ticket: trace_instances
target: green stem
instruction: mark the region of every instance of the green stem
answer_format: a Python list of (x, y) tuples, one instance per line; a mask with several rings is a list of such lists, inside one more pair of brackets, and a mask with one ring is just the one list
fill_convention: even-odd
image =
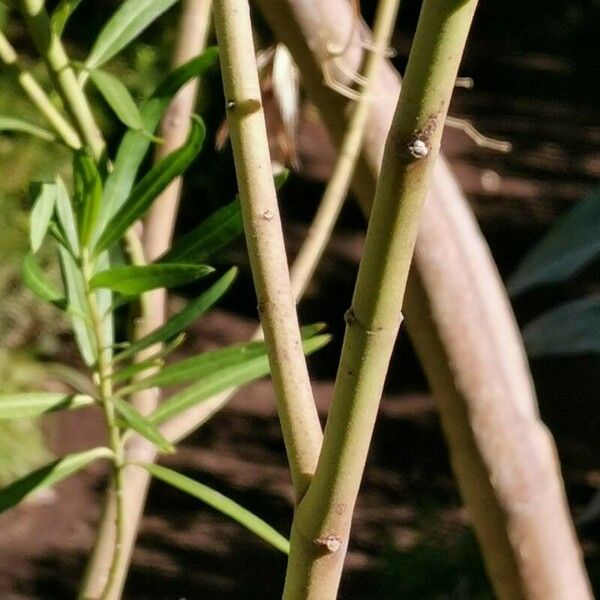
[(346, 316), (347, 328), (318, 466), (308, 491), (297, 508), (292, 529), (290, 556), (284, 594), (284, 600), (330, 600), (336, 597), (349, 538), (352, 516), (391, 355), (402, 318), (401, 309), (423, 204), (430, 182), (434, 163), (438, 153), (444, 122), (463, 50), (477, 2), (473, 0), (424, 0), (398, 104), (385, 149), (381, 174), (378, 183), (351, 307)]
[(81, 148), (81, 142), (77, 133), (67, 120), (55, 106), (30, 71), (23, 67), (19, 62), (17, 53), (6, 37), (0, 31), (0, 60), (15, 76), (22, 89), (59, 137), (66, 145), (76, 150)]
[(269, 352), (269, 359), (286, 449), (297, 500), (302, 497), (310, 481), (318, 459), (322, 435), (301, 343), (297, 314), (291, 288), (282, 230), (273, 178), (259, 84), (248, 4), (247, 0), (215, 0), (214, 13), (228, 114), (228, 121), (238, 181), (246, 239), (257, 297), (260, 317)]
[(52, 30), (49, 17), (44, 7), (44, 0), (19, 0), (19, 6), (33, 40), (45, 62), (51, 77), (80, 136), (97, 160), (103, 155), (105, 145), (84, 93), (78, 82), (67, 55), (58, 36)]
[(101, 402), (109, 435), (109, 443), (114, 455), (113, 464), (113, 479), (112, 483), (116, 509), (115, 514), (115, 540), (111, 563), (104, 588), (100, 596), (101, 600), (109, 598), (116, 583), (115, 573), (121, 559), (125, 526), (125, 507), (123, 493), (124, 484), (123, 471), (125, 462), (123, 441), (116, 419), (111, 378), (112, 367), (110, 346), (104, 338), (103, 318), (98, 306), (96, 296), (90, 286), (90, 282), (95, 270), (87, 249), (82, 249), (81, 266), (85, 290), (86, 299), (91, 320), (98, 354), (95, 376), (99, 398)]
[(316, 269), (329, 241), (349, 189), (363, 143), (369, 112), (373, 98), (374, 84), (377, 78), (380, 66), (390, 41), (399, 7), (400, 0), (381, 0), (378, 5), (373, 31), (373, 49), (366, 57), (363, 74), (366, 81), (359, 97), (354, 106), (345, 136), (338, 154), (338, 158), (315, 217), (291, 270), (292, 289), (296, 298), (302, 296)]

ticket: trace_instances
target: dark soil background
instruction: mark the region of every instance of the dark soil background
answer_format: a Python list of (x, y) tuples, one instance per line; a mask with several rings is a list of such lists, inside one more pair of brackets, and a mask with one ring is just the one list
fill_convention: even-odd
[[(456, 91), (451, 114), (471, 119), (483, 133), (511, 141), (515, 148), (508, 155), (480, 149), (462, 132), (447, 128), (444, 143), (445, 152), (473, 206), (503, 276), (508, 276), (556, 217), (598, 184), (600, 172), (600, 59), (596, 34), (600, 29), (600, 3), (591, 1), (508, 3), (482, 2), (460, 75), (474, 77), (475, 89)], [(491, 597), (475, 543), (451, 474), (435, 408), (407, 337), (403, 335), (397, 346), (360, 496), (341, 599), (475, 599)], [(153, 484), (125, 595), (130, 600), (155, 600), (205, 598), (218, 600), (279, 598), (286, 559), (232, 522), (162, 484)], [(168, 463), (239, 501), (285, 533), (289, 530), (291, 511), (289, 478), (269, 381), (245, 387), (225, 409), (185, 443)], [(74, 597), (92, 539), (106, 474), (99, 466), (58, 486), (55, 493), (0, 516), (0, 596), (3, 600), (62, 599)], [(577, 515), (600, 487), (600, 373), (597, 356), (536, 360), (532, 364), (542, 415), (557, 439), (572, 509)], [(335, 341), (309, 360), (321, 415), (325, 416), (343, 331), (343, 312), (349, 303), (364, 226), (358, 211), (350, 205), (343, 215), (331, 247), (301, 309), (302, 321), (327, 321)], [(282, 192), (282, 206), (292, 255), (298, 247), (320, 197), (334, 155), (309, 110), (300, 131), (302, 170), (293, 176)], [(187, 342), (196, 350), (244, 340), (255, 327), (255, 303), (242, 242), (231, 253), (231, 259), (242, 267), (240, 279), (222, 306), (200, 322)], [(210, 167), (187, 184), (185, 203), (185, 223), (212, 208), (219, 196), (207, 181), (217, 175), (221, 199), (223, 185), (235, 189), (227, 152), (205, 158)], [(46, 425), (53, 451), (60, 453), (86, 448), (103, 438), (99, 416), (92, 411), (49, 420)], [(537, 290), (517, 299), (515, 309), (520, 323), (598, 283), (598, 271), (590, 268), (569, 284)], [(599, 520), (579, 532), (595, 584), (600, 586)], [(418, 3), (406, 2), (395, 42), (398, 68), (403, 69)]]

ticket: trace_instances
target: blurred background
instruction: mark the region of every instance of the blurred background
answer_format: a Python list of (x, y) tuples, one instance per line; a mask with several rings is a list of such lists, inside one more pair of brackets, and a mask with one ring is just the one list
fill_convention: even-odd
[[(600, 59), (597, 38), (600, 27), (600, 0), (508, 0), (481, 3), (460, 75), (474, 79), (473, 89), (457, 88), (449, 113), (472, 122), (481, 133), (512, 143), (508, 154), (478, 147), (462, 130), (446, 128), (443, 149), (468, 197), (503, 277), (512, 282), (514, 310), (525, 334), (542, 416), (556, 438), (569, 498), (593, 583), (600, 592), (600, 273), (599, 269), (600, 211)], [(469, 523), (454, 484), (433, 401), (407, 336), (402, 336), (397, 345), (359, 502), (341, 598), (406, 599), (483, 599), (492, 597)], [(132, 599), (193, 598), (234, 599), (277, 598), (284, 576), (285, 558), (229, 521), (157, 482), (152, 488), (125, 596)], [(34, 386), (57, 390), (81, 368), (65, 322), (21, 287), (19, 273), (28, 238), (29, 182), (69, 170), (69, 155), (32, 137), (0, 133), (0, 391), (5, 392)], [(97, 466), (0, 518), (0, 595), (1, 599), (73, 598), (92, 539), (106, 473)], [(287, 533), (292, 509), (289, 480), (270, 382), (259, 382), (241, 391), (227, 408), (187, 441), (170, 461), (182, 470), (232, 497)], [(327, 321), (335, 341), (310, 360), (320, 412), (325, 416), (343, 332), (343, 314), (350, 301), (365, 226), (359, 211), (349, 202), (327, 254), (300, 310), (303, 322)], [(97, 414), (81, 412), (0, 426), (0, 486), (63, 452), (86, 448), (104, 436)], [(230, 146), (216, 151), (214, 140), (224, 118), (219, 71), (215, 69), (203, 81), (198, 109), (210, 129), (203, 152), (187, 176), (178, 231), (186, 231), (236, 194)], [(296, 253), (316, 208), (335, 157), (313, 107), (304, 102), (297, 134), (298, 163), (280, 196), (291, 258)], [(255, 303), (243, 240), (221, 258), (242, 268), (236, 286), (219, 308), (197, 323), (182, 352), (242, 341), (253, 331), (256, 320)], [(141, 41), (111, 62), (109, 70), (120, 77), (139, 101), (148, 95), (169, 67), (178, 14), (176, 7), (143, 34)], [(84, 57), (90, 41), (119, 2), (111, 0), (85, 0), (69, 23), (66, 36), (73, 59)], [(48, 80), (20, 21), (0, 4), (0, 26), (41, 81)], [(0, 68), (0, 115), (38, 119), (12, 77)], [(395, 64), (402, 73), (421, 2), (404, 0), (394, 40)], [(113, 149), (124, 132), (100, 97), (93, 97), (97, 113)], [(275, 159), (285, 163), (287, 157), (277, 140), (279, 117), (269, 89), (265, 91)], [(257, 14), (260, 42), (266, 47), (272, 40)], [(376, 2), (361, 0), (365, 19), (371, 20)], [(562, 277), (547, 276), (548, 264), (563, 264)], [(43, 257), (50, 269), (55, 264), (49, 250)], [(543, 238), (545, 246), (531, 254)]]

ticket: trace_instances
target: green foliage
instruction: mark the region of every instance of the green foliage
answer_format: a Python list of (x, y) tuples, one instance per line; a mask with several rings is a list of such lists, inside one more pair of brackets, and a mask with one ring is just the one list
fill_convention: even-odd
[(0, 132), (13, 132), (26, 133), (37, 137), (46, 141), (55, 141), (56, 137), (51, 132), (44, 128), (40, 127), (25, 120), (15, 117), (8, 117), (4, 116), (0, 118)]
[(12, 483), (0, 491), (0, 512), (7, 510), (34, 493), (52, 486), (66, 478), (82, 470), (93, 462), (101, 458), (111, 458), (113, 454), (109, 448), (100, 447), (94, 449), (68, 455), (47, 465)]
[[(141, 171), (159, 122), (174, 95), (191, 79), (200, 75), (216, 64), (217, 52), (214, 48), (195, 58), (165, 78), (152, 95), (138, 107), (122, 79), (100, 68), (128, 45), (161, 14), (173, 5), (176, 0), (125, 0), (101, 30), (79, 74), (82, 85), (88, 77), (119, 120), (128, 128), (114, 157), (89, 155), (87, 148), (73, 153), (70, 174), (53, 169), (51, 178), (32, 187), (33, 207), (30, 218), (30, 249), (23, 263), (23, 280), (32, 292), (70, 320), (73, 336), (88, 372), (83, 382), (77, 377), (70, 380), (87, 393), (78, 395), (37, 391), (0, 395), (0, 420), (15, 420), (94, 405), (103, 410), (109, 433), (110, 448), (96, 448), (65, 456), (25, 475), (0, 491), (0, 510), (8, 509), (35, 492), (50, 487), (103, 457), (112, 460), (115, 475), (123, 468), (125, 439), (136, 432), (165, 453), (175, 449), (160, 430), (161, 423), (219, 392), (269, 374), (265, 342), (258, 342), (207, 352), (164, 365), (183, 341), (185, 330), (218, 301), (230, 287), (237, 272), (233, 268), (219, 275), (201, 294), (160, 327), (138, 340), (115, 340), (115, 308), (124, 301), (136, 308), (144, 303), (145, 291), (182, 285), (215, 272), (207, 262), (243, 231), (239, 203), (235, 201), (218, 211), (177, 244), (172, 253), (151, 264), (129, 264), (127, 251), (124, 258), (119, 245), (132, 237), (131, 229), (170, 183), (184, 173), (201, 151), (207, 131), (201, 118), (193, 117), (187, 142), (145, 172)], [(219, 493), (170, 470), (146, 465), (149, 472), (216, 508), (287, 553), (288, 542), (264, 522)], [(143, 415), (131, 404), (132, 394), (149, 386), (167, 387), (181, 383), (189, 386), (171, 396), (152, 416)], [(54, 134), (18, 116), (0, 119), (0, 131), (31, 134), (46, 141), (58, 142)], [(61, 0), (49, 21), (53, 32), (60, 36), (80, 0)], [(329, 341), (319, 325), (304, 329), (304, 349), (312, 353)], [(58, 263), (61, 286), (55, 286), (53, 267)], [(59, 260), (48, 261), (45, 252), (51, 248)], [(69, 105), (62, 88), (59, 95)], [(78, 131), (82, 123), (70, 123)]]
[[(596, 189), (558, 220), (546, 235), (526, 256), (517, 270), (508, 281), (508, 288), (514, 296), (539, 286), (564, 282), (575, 276), (600, 256), (600, 189)], [(532, 357), (555, 355), (589, 353), (600, 353), (600, 298), (596, 293), (586, 297), (569, 301), (542, 314), (527, 324), (523, 330), (523, 337), (528, 354)]]
[(153, 202), (171, 181), (183, 173), (202, 148), (206, 131), (202, 120), (196, 116), (193, 120), (189, 136), (184, 145), (161, 160), (152, 168), (132, 190), (127, 200), (106, 226), (95, 247), (95, 252), (98, 253), (109, 248), (118, 242), (133, 223), (143, 217)]
[(280, 534), (264, 521), (229, 498), (213, 489), (190, 478), (165, 467), (156, 464), (136, 463), (140, 467), (145, 469), (156, 478), (196, 498), (237, 522), (285, 554), (289, 554), (289, 541)]
[(98, 36), (86, 61), (86, 68), (95, 69), (101, 66), (112, 58), (133, 41), (155, 20), (164, 12), (170, 8), (178, 0), (126, 0), (108, 21)]
[(72, 410), (88, 406), (94, 403), (94, 399), (89, 396), (79, 395), (67, 395), (59, 393), (41, 392), (25, 392), (27, 393), (4, 394), (0, 395), (0, 420), (37, 417), (43, 414), (63, 410)]
[(91, 70), (90, 77), (93, 83), (119, 119), (125, 126), (135, 130), (142, 130), (144, 127), (144, 122), (141, 114), (138, 108), (125, 85), (116, 77), (102, 70)]

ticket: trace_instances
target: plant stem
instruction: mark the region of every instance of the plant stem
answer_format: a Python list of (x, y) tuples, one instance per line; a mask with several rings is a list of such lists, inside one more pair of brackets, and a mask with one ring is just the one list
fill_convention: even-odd
[(339, 150), (336, 163), (317, 212), (291, 270), (292, 289), (296, 298), (302, 296), (316, 269), (328, 243), (347, 194), (360, 153), (373, 96), (374, 83), (378, 75), (379, 69), (390, 41), (399, 8), (400, 0), (380, 0), (375, 18), (373, 32), (373, 49), (366, 57), (363, 72), (365, 82), (360, 95), (354, 106), (343, 141)]
[(346, 332), (318, 467), (310, 487), (296, 511), (292, 530), (290, 555), (283, 598), (287, 600), (328, 600), (336, 597), (349, 538), (352, 516), (391, 355), (402, 318), (401, 309), (422, 209), (439, 149), (444, 122), (463, 50), (478, 0), (424, 0), (408, 63), (404, 82), (387, 142), (351, 307), (346, 315)]
[(273, 178), (256, 64), (248, 0), (216, 0), (214, 4), (215, 23), (219, 45), (230, 132), (241, 201), (245, 232), (258, 302), (259, 313), (269, 352), (269, 359), (278, 405), (278, 409), (294, 487), (297, 499), (302, 498), (316, 466), (322, 437), (321, 429), (311, 389), (306, 362), (302, 349), (297, 315), (292, 295), (282, 230)]
[[(435, 167), (432, 191), (426, 203), (405, 300), (406, 323), (437, 402), (454, 472), (474, 527), (494, 590), (502, 600), (561, 598), (590, 598), (591, 594), (563, 488), (556, 449), (537, 412), (535, 395), (520, 335), (502, 282), (464, 194), (441, 155)], [(306, 91), (319, 110), (333, 140), (340, 144), (346, 128), (346, 100), (323, 84), (322, 61), (331, 40), (345, 39), (353, 16), (346, 0), (315, 0), (309, 4), (287, 0), (255, 0), (277, 37), (288, 46), (301, 72)], [(384, 100), (397, 97), (401, 80), (392, 66), (386, 63), (375, 87), (380, 101), (373, 105), (353, 188), (365, 214), (369, 213), (394, 106)], [(355, 68), (362, 54), (358, 38), (369, 39), (364, 25), (354, 44), (345, 55), (347, 70)]]
[(125, 506), (123, 493), (124, 483), (123, 473), (124, 463), (124, 448), (119, 428), (116, 421), (111, 379), (111, 364), (110, 345), (104, 337), (103, 317), (98, 307), (96, 296), (90, 286), (90, 282), (95, 270), (87, 249), (82, 249), (81, 265), (87, 304), (93, 328), (98, 355), (95, 376), (99, 398), (102, 405), (109, 436), (109, 443), (114, 455), (113, 462), (113, 477), (112, 484), (115, 501), (115, 539), (110, 566), (100, 599), (104, 600), (111, 597), (112, 591), (117, 582), (115, 577), (117, 568), (120, 562), (123, 548), (123, 539), (125, 531)]
[[(127, 241), (127, 252), (133, 264), (141, 264), (153, 260), (169, 247), (174, 227), (181, 188), (181, 178), (177, 178), (154, 202), (143, 224), (142, 244), (137, 236), (129, 235)], [(122, 553), (114, 572), (113, 598), (118, 598), (123, 590), (145, 503), (150, 477), (148, 471), (131, 466), (125, 466), (123, 495), (125, 499), (126, 525), (122, 540)], [(181, 65), (201, 52), (205, 48), (210, 22), (211, 0), (187, 0), (183, 3), (173, 63), (174, 67)], [(156, 149), (155, 162), (180, 146), (185, 140), (196, 99), (198, 84), (197, 79), (184, 87), (173, 100), (163, 118), (160, 136), (164, 141)], [(95, 595), (110, 564), (110, 550), (114, 542), (115, 507), (113, 498), (109, 496), (106, 500), (94, 552), (88, 565), (86, 582), (82, 589), (86, 595)], [(162, 324), (166, 316), (166, 290), (157, 290), (142, 295), (140, 317), (134, 321), (133, 340), (139, 339)], [(125, 446), (126, 463), (138, 462), (151, 463), (156, 459), (156, 448), (139, 436), (134, 436)], [(132, 394), (131, 403), (143, 414), (147, 414), (157, 407), (160, 397), (160, 390), (153, 388)], [(154, 346), (136, 357), (137, 363), (157, 350)]]
[(69, 147), (76, 150), (81, 148), (81, 142), (77, 133), (61, 113), (54, 105), (46, 93), (29, 70), (25, 68), (20, 64), (17, 53), (6, 37), (0, 31), (0, 59), (15, 76), (19, 84), (30, 100), (50, 125), (61, 140)]
[(98, 159), (103, 155), (105, 145), (99, 130), (96, 125), (88, 102), (78, 82), (67, 55), (58, 36), (52, 30), (49, 17), (44, 7), (44, 0), (19, 0), (19, 6), (33, 40), (47, 66), (50, 75), (81, 138), (89, 148), (93, 155)]

